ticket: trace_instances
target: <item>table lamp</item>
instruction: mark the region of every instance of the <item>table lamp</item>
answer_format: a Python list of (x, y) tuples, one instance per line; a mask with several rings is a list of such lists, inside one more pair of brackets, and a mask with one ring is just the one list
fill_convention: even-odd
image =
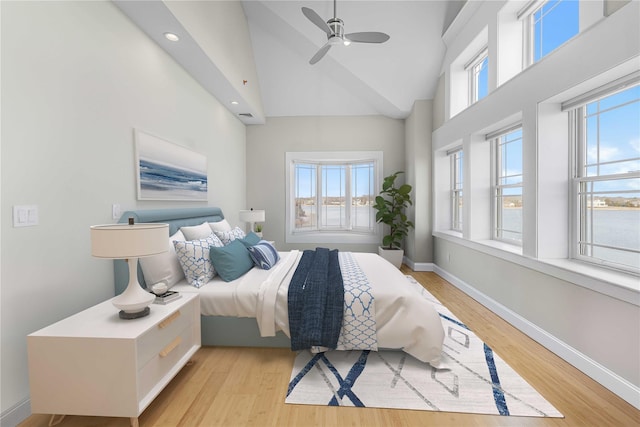
[(129, 224), (112, 224), (91, 226), (91, 250), (94, 257), (113, 259), (126, 259), (129, 269), (129, 280), (128, 285), (124, 292), (113, 299), (112, 303), (116, 308), (120, 309), (119, 316), (124, 319), (134, 319), (148, 315), (150, 311), (148, 306), (154, 301), (155, 295), (144, 290), (139, 284), (137, 272), (138, 258), (159, 254), (168, 250), (168, 224), (152, 223), (133, 223), (133, 218), (129, 218)]
[(265, 210), (255, 210), (252, 208), (249, 210), (240, 210), (239, 217), (241, 221), (250, 223), (249, 233), (250, 232), (254, 231), (254, 224), (257, 222), (265, 222)]

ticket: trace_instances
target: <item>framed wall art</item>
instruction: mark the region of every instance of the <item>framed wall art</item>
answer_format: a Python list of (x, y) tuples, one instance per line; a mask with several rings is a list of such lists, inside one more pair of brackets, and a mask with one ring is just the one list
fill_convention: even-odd
[(203, 201), (207, 201), (208, 189), (207, 162), (206, 156), (142, 131), (135, 129), (135, 147), (137, 186), (137, 200)]

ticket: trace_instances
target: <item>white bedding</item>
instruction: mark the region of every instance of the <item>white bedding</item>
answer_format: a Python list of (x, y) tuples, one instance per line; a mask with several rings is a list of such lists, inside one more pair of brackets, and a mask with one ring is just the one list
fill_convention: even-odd
[[(378, 348), (400, 349), (422, 361), (438, 367), (440, 360), (444, 331), (438, 314), (429, 301), (421, 296), (419, 284), (409, 282), (398, 269), (374, 253), (351, 253), (369, 280), (375, 299), (375, 310)], [(196, 292), (200, 294), (202, 314), (216, 316), (253, 317), (257, 319), (262, 336), (273, 336), (277, 330), (281, 330), (289, 337), (288, 310), (287, 303), (288, 285), (303, 252), (297, 251), (280, 252), (281, 259), (271, 270), (251, 269), (247, 274), (229, 283), (215, 278), (199, 289), (182, 282), (171, 288), (180, 292)]]

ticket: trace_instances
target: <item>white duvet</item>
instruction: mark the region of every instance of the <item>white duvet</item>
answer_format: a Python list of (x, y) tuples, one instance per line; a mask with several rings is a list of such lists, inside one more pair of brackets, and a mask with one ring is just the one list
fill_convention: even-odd
[[(367, 277), (375, 300), (375, 319), (377, 330), (377, 348), (400, 349), (420, 360), (437, 367), (440, 362), (444, 331), (438, 314), (429, 301), (422, 297), (419, 284), (410, 282), (398, 269), (377, 255), (370, 253), (351, 253), (353, 257)], [(279, 329), (290, 337), (287, 304), (288, 285), (303, 252), (294, 250), (290, 252), (280, 252), (281, 259), (271, 270), (252, 269), (245, 275), (234, 281), (226, 283), (215, 279), (199, 289), (186, 285), (176, 285), (171, 289), (186, 292), (199, 292), (201, 299), (201, 310), (203, 315), (246, 317), (256, 317), (261, 336), (273, 336)]]

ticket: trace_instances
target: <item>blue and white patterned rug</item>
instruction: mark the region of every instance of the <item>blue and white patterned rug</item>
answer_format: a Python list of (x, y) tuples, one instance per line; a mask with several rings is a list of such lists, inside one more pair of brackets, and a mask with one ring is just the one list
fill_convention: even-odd
[(285, 403), (319, 405), (372, 407), (519, 416), (550, 417), (564, 417), (559, 412), (432, 295), (424, 289), (423, 296), (431, 301), (441, 317), (446, 335), (443, 350), (444, 368), (436, 369), (400, 351), (333, 351), (314, 355), (307, 351), (300, 352), (296, 357)]

